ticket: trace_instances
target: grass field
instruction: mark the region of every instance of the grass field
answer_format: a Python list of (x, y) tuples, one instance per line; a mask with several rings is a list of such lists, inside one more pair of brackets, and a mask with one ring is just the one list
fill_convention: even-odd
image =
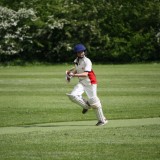
[(72, 66), (66, 65), (59, 65), (47, 66), (43, 65), (37, 66), (26, 66), (22, 67), (18, 66), (0, 67), (0, 160), (57, 160), (61, 159), (70, 160), (121, 160), (160, 160), (160, 68), (160, 64), (153, 64), (141, 64), (119, 65), (94, 65), (94, 69), (97, 75), (98, 82), (98, 94), (103, 105), (103, 110), (110, 122), (105, 126), (101, 127), (95, 127), (96, 121), (94, 113), (91, 109), (86, 115), (81, 115), (81, 108), (75, 104), (71, 103), (65, 94), (71, 91), (78, 79), (72, 79), (71, 83), (67, 84), (64, 79), (64, 71)]

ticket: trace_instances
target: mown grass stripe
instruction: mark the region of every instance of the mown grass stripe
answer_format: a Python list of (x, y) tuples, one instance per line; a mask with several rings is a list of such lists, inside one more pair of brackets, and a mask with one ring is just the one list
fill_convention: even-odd
[[(30, 132), (34, 132), (38, 131), (42, 132), (43, 131), (45, 132), (59, 130), (70, 130), (79, 129), (94, 128), (98, 128), (96, 125), (95, 127), (96, 121), (74, 121), (70, 122), (57, 122), (53, 123), (35, 124), (21, 126), (9, 127), (1, 127), (0, 130), (0, 134), (12, 134)], [(153, 118), (135, 119), (131, 119), (109, 120), (109, 122), (104, 126), (100, 126), (103, 127), (107, 128), (111, 128), (116, 127), (114, 128), (121, 127), (127, 127), (149, 125), (159, 125), (160, 123), (160, 118), (156, 117), (158, 118)]]

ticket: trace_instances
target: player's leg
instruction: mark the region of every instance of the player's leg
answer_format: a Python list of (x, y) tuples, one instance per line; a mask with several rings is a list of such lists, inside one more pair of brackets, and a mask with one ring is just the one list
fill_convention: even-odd
[(108, 122), (105, 116), (104, 116), (101, 103), (98, 97), (93, 97), (88, 100), (88, 101), (90, 105), (94, 110), (97, 118), (98, 119), (98, 123), (96, 125), (98, 126), (106, 124)]
[(86, 110), (90, 108), (90, 106), (88, 104), (87, 99), (86, 101), (83, 97), (82, 99), (82, 95), (84, 92), (84, 88), (82, 84), (78, 83), (74, 88), (70, 94), (67, 94), (67, 95), (71, 101), (77, 104), (83, 108), (82, 114), (85, 110), (88, 111)]
[(100, 100), (97, 96), (97, 85), (95, 85), (97, 84), (85, 87), (85, 91), (89, 99), (88, 100), (88, 101), (90, 105), (94, 110), (97, 118), (98, 119), (98, 123), (96, 124), (97, 126), (106, 124), (107, 123), (107, 119), (105, 117), (103, 113), (102, 106)]

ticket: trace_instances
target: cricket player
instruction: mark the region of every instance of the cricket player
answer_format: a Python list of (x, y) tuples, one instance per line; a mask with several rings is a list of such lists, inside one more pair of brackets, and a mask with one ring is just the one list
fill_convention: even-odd
[[(79, 81), (70, 94), (67, 94), (67, 95), (71, 101), (77, 104), (83, 108), (82, 113), (84, 114), (91, 108), (93, 108), (95, 112), (98, 121), (96, 125), (96, 126), (100, 126), (104, 125), (108, 122), (103, 113), (102, 106), (100, 100), (97, 95), (97, 82), (95, 74), (92, 68), (92, 63), (90, 59), (86, 57), (86, 47), (82, 44), (76, 44), (74, 48), (74, 53), (76, 54), (77, 58), (74, 60), (75, 68), (68, 71), (67, 69), (66, 74), (66, 78), (69, 83), (72, 77), (78, 77)], [(82, 97), (83, 92), (84, 94), (85, 92), (88, 98), (87, 100)]]

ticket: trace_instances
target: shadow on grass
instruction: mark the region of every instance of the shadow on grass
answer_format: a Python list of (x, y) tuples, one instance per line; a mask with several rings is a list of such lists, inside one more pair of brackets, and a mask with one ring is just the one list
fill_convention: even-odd
[(42, 127), (46, 128), (53, 127), (73, 127), (86, 126), (91, 127), (89, 126), (94, 126), (94, 123), (93, 125), (89, 125), (88, 123), (88, 125), (82, 124), (76, 124), (78, 125), (72, 124), (59, 125), (57, 124), (58, 125), (53, 124), (55, 125), (52, 124), (50, 125), (33, 125), (19, 126), (20, 127), (27, 128), (38, 127)]

